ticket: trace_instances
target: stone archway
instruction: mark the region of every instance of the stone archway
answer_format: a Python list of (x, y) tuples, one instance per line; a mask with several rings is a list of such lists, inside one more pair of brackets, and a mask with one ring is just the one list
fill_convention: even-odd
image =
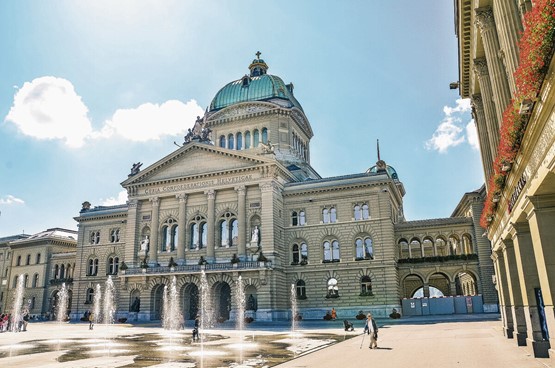
[(231, 289), (230, 285), (226, 282), (218, 282), (214, 284), (212, 289), (214, 312), (215, 310), (215, 316), (217, 321), (224, 321), (230, 319), (231, 301)]
[(150, 320), (161, 320), (163, 309), (163, 299), (164, 289), (165, 285), (161, 284), (157, 284), (152, 290), (151, 297), (151, 309)]
[(183, 316), (185, 320), (194, 320), (199, 313), (200, 305), (199, 290), (196, 284), (191, 283), (184, 285), (182, 296), (183, 294)]
[(406, 276), (403, 281), (403, 297), (406, 298), (412, 298), (416, 291), (423, 287), (424, 283), (422, 279), (419, 275), (413, 274), (409, 274), (411, 275)]
[(443, 293), (443, 295), (447, 296), (451, 296), (450, 285), (450, 281), (448, 277), (444, 274), (442, 273), (435, 273), (431, 275), (430, 276), (428, 282), (429, 286), (433, 286), (434, 287)]

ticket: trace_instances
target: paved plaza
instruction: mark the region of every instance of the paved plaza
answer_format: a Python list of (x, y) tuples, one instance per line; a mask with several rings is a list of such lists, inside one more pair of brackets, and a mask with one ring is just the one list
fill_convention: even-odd
[[(163, 332), (160, 328), (147, 325), (132, 326), (128, 325), (97, 326), (90, 332), (86, 323), (58, 324), (54, 322), (30, 323), (28, 332), (0, 334), (0, 367), (148, 367), (164, 368), (177, 367), (263, 367), (276, 366), (281, 368), (292, 367), (298, 368), (305, 367), (362, 367), (366, 366), (387, 367), (473, 367), (540, 368), (553, 366), (549, 360), (534, 358), (525, 347), (516, 347), (516, 342), (502, 337), (501, 323), (493, 318), (467, 320), (452, 318), (440, 320), (420, 319), (409, 319), (401, 321), (381, 321), (379, 333), (378, 350), (368, 349), (369, 340), (362, 335), (362, 322), (356, 320), (354, 332), (345, 332), (341, 327), (342, 321), (324, 322), (306, 322), (301, 327), (302, 336), (322, 336), (321, 345), (307, 343), (308, 339), (299, 336), (288, 339), (281, 338), (288, 333), (286, 325), (254, 324), (250, 325), (244, 335), (245, 340), (259, 342), (258, 351), (241, 360), (238, 352), (216, 362), (208, 357), (204, 361), (185, 362), (187, 354), (191, 355), (199, 345), (183, 344), (171, 354), (161, 355), (156, 363), (140, 358), (141, 354), (148, 357), (150, 348), (145, 348), (141, 351), (128, 350), (123, 344), (114, 344), (106, 351), (104, 344), (94, 344), (108, 336), (113, 338), (118, 336), (129, 341), (147, 336), (147, 340), (140, 340), (140, 346), (152, 346), (152, 336)], [(203, 344), (206, 351), (222, 351), (240, 340), (238, 332), (231, 328), (209, 330), (210, 335), (220, 337)], [(279, 360), (266, 359), (264, 354), (279, 355), (282, 344), (285, 340), (299, 345), (297, 353), (287, 358), (281, 357), (283, 363), (276, 365)], [(261, 341), (270, 341), (276, 350), (267, 351)], [(88, 352), (80, 354), (75, 341), (80, 341)], [(35, 351), (30, 347), (48, 343), (48, 348)], [(327, 344), (329, 334), (334, 334), (336, 343)]]

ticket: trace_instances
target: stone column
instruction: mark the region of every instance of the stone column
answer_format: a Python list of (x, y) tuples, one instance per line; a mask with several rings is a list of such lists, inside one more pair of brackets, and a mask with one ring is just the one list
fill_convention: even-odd
[(428, 297), (429, 299), (430, 295), (429, 288), (429, 283), (425, 282), (423, 285), (423, 297)]
[(519, 36), (523, 29), (522, 26), (516, 2), (503, 0), (493, 0), (493, 10), (496, 21), (497, 32), (499, 36), (499, 41), (504, 57), (504, 62), (510, 89), (512, 96), (514, 96), (516, 88), (514, 77), (514, 73), (518, 67), (519, 61), (519, 52), (518, 43), (520, 38)]
[(207, 237), (206, 260), (212, 263), (215, 259), (215, 201), (216, 193), (213, 189), (205, 191), (205, 193), (207, 196), (208, 213), (207, 226)]
[(277, 184), (274, 180), (260, 184), (261, 194), (261, 228), (259, 233), (260, 239), (260, 246), (266, 257), (273, 255), (275, 248), (275, 243), (276, 237), (274, 225), (276, 223), (274, 211), (274, 196), (279, 189)]
[(239, 186), (235, 188), (238, 196), (238, 232), (239, 230), (238, 239), (238, 256), (240, 260), (244, 261), (247, 259), (246, 248), (246, 232), (248, 227), (246, 223), (246, 186)]
[(491, 151), (488, 144), (489, 140), (483, 103), (481, 94), (475, 94), (471, 96), (473, 111), (473, 117), (477, 131), (482, 159), (485, 180), (488, 185), (488, 179), (493, 172), (493, 159), (491, 155)]
[(493, 98), (495, 102), (496, 112), (498, 122), (502, 122), (503, 113), (511, 99), (510, 91), (504, 65), (499, 57), (500, 47), (495, 25), (494, 14), (490, 6), (479, 8), (475, 10), (476, 14), (476, 22), (481, 32), (487, 62), (489, 69), (489, 75), (491, 82), (493, 94)]
[(530, 202), (527, 206), (528, 220), (535, 256), (539, 281), (539, 286), (541, 289), (544, 304), (547, 327), (549, 332), (549, 341), (551, 345), (553, 354), (553, 347), (555, 347), (555, 312), (554, 308), (555, 292), (555, 247), (552, 242), (555, 237), (555, 194), (535, 196), (528, 196)]
[(527, 342), (528, 350), (536, 356), (536, 352), (544, 351), (542, 355), (548, 355), (547, 351), (548, 347), (542, 336), (541, 326), (535, 294), (535, 289), (540, 283), (538, 275), (534, 251), (529, 227), (527, 223), (512, 224), (511, 234), (513, 235), (513, 241), (522, 293), (527, 329)]
[(159, 206), (160, 202), (158, 197), (154, 197), (149, 199), (152, 205), (151, 232), (150, 242), (149, 257), (149, 263), (155, 265), (157, 264), (159, 244), (158, 238), (159, 232)]
[(491, 157), (495, 157), (497, 153), (497, 149), (499, 142), (499, 121), (496, 114), (495, 104), (492, 98), (493, 95), (491, 83), (489, 76), (488, 64), (485, 58), (479, 58), (474, 60), (474, 70), (479, 80), (482, 98), (482, 102), (485, 119), (485, 125), (487, 130), (488, 144)]
[(505, 258), (503, 252), (500, 250), (493, 253), (494, 263), (496, 274), (500, 301), (500, 309), (502, 317), (503, 317), (504, 333), (506, 337), (512, 339), (514, 336), (514, 325), (508, 289), (509, 289), (505, 264)]
[(186, 241), (186, 229), (187, 223), (186, 214), (187, 194), (182, 193), (175, 195), (179, 202), (178, 238), (179, 242), (177, 245), (177, 263), (181, 264), (185, 264), (185, 251), (187, 242)]
[(517, 343), (520, 346), (525, 346), (527, 335), (526, 321), (524, 313), (524, 309), (522, 299), (521, 287), (516, 262), (515, 250), (511, 239), (505, 239), (503, 242), (503, 247), (505, 266), (505, 270), (508, 282), (508, 292), (510, 300), (515, 330), (516, 331)]
[(128, 207), (127, 220), (125, 232), (125, 243), (126, 243), (124, 260), (128, 267), (133, 267), (139, 264), (138, 255), (140, 239), (137, 241), (137, 228), (138, 222), (137, 220), (138, 202), (136, 199), (130, 199), (128, 202)]

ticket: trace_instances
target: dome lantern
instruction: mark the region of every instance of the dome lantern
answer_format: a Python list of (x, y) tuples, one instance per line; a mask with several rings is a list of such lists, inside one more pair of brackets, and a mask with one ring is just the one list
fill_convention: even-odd
[(261, 52), (259, 50), (256, 54), (257, 58), (253, 60), (251, 64), (249, 66), (250, 73), (250, 77), (254, 77), (259, 76), (266, 74), (268, 67), (268, 66), (264, 61), (263, 59), (260, 59)]

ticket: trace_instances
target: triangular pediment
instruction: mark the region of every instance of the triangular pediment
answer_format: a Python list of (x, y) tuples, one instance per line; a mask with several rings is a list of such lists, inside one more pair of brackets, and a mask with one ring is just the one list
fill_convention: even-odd
[(274, 160), (251, 154), (235, 151), (200, 143), (190, 143), (146, 168), (135, 175), (130, 177), (121, 184), (124, 186), (132, 184), (156, 182), (172, 180), (182, 178), (213, 174), (220, 172), (227, 172), (239, 170), (243, 171), (246, 169), (275, 162)]

